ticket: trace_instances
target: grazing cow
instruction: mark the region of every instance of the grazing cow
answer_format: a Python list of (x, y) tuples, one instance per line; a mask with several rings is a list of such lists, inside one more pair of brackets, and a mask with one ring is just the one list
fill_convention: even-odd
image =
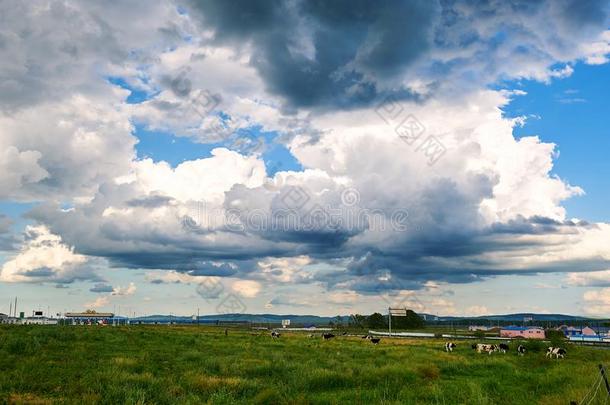
[(509, 348), (508, 344), (502, 343), (500, 343), (497, 348), (498, 348), (498, 350), (505, 354), (508, 350), (509, 352)]
[(361, 338), (364, 339), (370, 339), (371, 337), (371, 336), (367, 334), (367, 335), (362, 336)]
[(492, 352), (499, 350), (498, 349), (497, 345), (484, 344), (478, 344), (471, 346), (479, 353), (487, 352), (490, 356)]
[(519, 345), (517, 349), (517, 351), (518, 355), (523, 356), (525, 354), (526, 350), (526, 349), (523, 345)]
[(273, 331), (272, 330), (271, 337), (275, 339), (275, 338), (279, 338), (281, 334), (279, 332)]
[(371, 337), (370, 340), (374, 345), (376, 345), (380, 342), (380, 338), (375, 338)]
[(548, 347), (546, 354), (546, 357), (553, 357), (551, 356), (555, 355), (557, 360), (559, 357), (564, 358), (567, 353), (565, 349), (557, 347)]
[(328, 340), (334, 338), (335, 336), (334, 334), (330, 333), (323, 333), (322, 336), (324, 340)]
[(445, 351), (448, 352), (452, 352), (453, 350), (456, 346), (456, 344), (452, 342), (448, 342), (446, 343), (445, 344)]

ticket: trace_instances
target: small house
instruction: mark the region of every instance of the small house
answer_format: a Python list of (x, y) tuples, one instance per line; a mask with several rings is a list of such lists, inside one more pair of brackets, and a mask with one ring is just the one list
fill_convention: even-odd
[(581, 334), (585, 336), (604, 336), (609, 334), (609, 328), (605, 327), (595, 327), (585, 326), (582, 330)]
[(537, 339), (545, 339), (545, 333), (543, 328), (537, 327), (528, 327), (510, 326), (502, 327), (500, 331), (500, 336), (507, 338), (514, 338)]

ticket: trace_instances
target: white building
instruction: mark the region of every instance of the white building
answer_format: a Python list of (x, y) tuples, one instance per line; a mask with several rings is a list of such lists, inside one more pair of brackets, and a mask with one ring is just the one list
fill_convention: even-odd
[(58, 320), (53, 318), (48, 318), (46, 317), (40, 318), (26, 317), (28, 318), (21, 319), (20, 323), (26, 325), (30, 324), (45, 325), (56, 325), (58, 324)]
[(31, 317), (26, 317), (19, 320), (21, 324), (26, 325), (30, 324), (45, 325), (55, 325), (58, 323), (58, 319), (50, 318), (44, 316), (43, 311), (38, 311), (34, 310)]
[(468, 329), (470, 331), (488, 331), (494, 328), (492, 327), (475, 325), (471, 325)]

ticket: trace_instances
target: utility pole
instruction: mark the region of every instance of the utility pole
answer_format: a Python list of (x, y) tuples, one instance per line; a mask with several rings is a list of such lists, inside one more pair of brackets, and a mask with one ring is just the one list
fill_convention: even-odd
[(199, 325), (199, 322), (200, 310), (198, 306), (197, 311), (197, 325)]

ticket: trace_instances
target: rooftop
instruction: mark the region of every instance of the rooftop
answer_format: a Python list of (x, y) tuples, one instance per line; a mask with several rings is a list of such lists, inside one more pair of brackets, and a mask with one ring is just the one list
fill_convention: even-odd
[(528, 327), (510, 326), (506, 326), (501, 328), (503, 330), (504, 330), (522, 331), (535, 329), (537, 330), (541, 330), (542, 328), (534, 326)]
[(71, 312), (65, 313), (65, 317), (76, 318), (110, 318), (114, 316), (114, 314), (112, 313), (104, 313), (91, 311), (87, 311), (85, 312)]

